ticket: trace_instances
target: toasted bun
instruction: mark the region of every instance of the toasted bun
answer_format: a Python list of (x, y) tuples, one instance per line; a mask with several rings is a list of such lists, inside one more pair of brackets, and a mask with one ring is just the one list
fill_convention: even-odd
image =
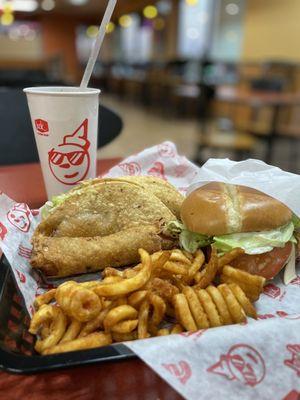
[(192, 192), (184, 201), (181, 208), (181, 218), (183, 222), (190, 231), (203, 234), (210, 236), (244, 232), (252, 232), (276, 229), (276, 228), (285, 224), (291, 220), (292, 214), (288, 207), (271, 197), (256, 190), (242, 186), (231, 185), (220, 183), (210, 183)]

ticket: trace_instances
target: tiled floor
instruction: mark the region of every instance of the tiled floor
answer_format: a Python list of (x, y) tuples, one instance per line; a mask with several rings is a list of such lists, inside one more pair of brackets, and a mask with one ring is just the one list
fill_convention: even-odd
[(174, 142), (177, 146), (179, 153), (183, 154), (189, 158), (193, 158), (195, 154), (197, 135), (197, 121), (195, 120), (162, 117), (159, 112), (154, 112), (133, 103), (122, 101), (104, 94), (101, 100), (103, 105), (108, 106), (119, 114), (123, 120), (124, 126), (122, 133), (116, 140), (99, 150), (98, 157), (102, 158), (113, 157), (124, 157), (135, 153), (153, 145), (158, 144), (166, 140)]

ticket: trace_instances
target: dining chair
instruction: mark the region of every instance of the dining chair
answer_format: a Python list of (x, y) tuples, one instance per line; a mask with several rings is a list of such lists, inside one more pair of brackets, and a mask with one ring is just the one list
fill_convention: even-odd
[[(9, 165), (14, 164), (36, 162), (39, 160), (36, 146), (26, 98), (21, 89), (1, 88), (0, 91), (0, 165)], [(123, 125), (122, 119), (113, 111), (104, 106), (100, 105), (99, 110), (98, 139), (98, 149), (113, 141), (121, 132)]]

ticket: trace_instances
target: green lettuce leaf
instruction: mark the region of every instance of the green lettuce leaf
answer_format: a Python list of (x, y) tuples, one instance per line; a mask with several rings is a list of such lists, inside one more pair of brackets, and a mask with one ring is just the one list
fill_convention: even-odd
[(178, 221), (170, 221), (167, 226), (168, 233), (175, 237), (179, 239), (180, 245), (183, 249), (189, 252), (194, 253), (197, 249), (208, 245), (212, 242), (212, 238), (205, 235), (200, 234), (189, 231), (184, 225)]
[(291, 222), (281, 227), (273, 230), (268, 231), (256, 232), (242, 233), (230, 234), (219, 236), (215, 236), (213, 239), (216, 247), (219, 252), (225, 252), (229, 251), (234, 248), (239, 247), (243, 248), (247, 254), (259, 254), (264, 253), (270, 251), (275, 247), (283, 247), (289, 241), (296, 241), (293, 235), (294, 229), (294, 224)]
[(299, 231), (300, 229), (300, 218), (294, 214), (293, 214), (292, 218), (292, 222), (294, 225), (295, 230)]

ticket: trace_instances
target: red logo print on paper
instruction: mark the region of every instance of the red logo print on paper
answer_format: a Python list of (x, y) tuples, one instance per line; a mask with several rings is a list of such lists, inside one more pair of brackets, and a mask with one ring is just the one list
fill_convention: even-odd
[(264, 287), (263, 292), (266, 295), (274, 299), (276, 298), (280, 298), (281, 296), (281, 289), (277, 286), (271, 283), (269, 284), (268, 284)]
[(162, 366), (174, 376), (184, 385), (185, 385), (192, 375), (192, 371), (190, 366), (186, 361), (182, 360), (176, 364), (172, 363), (168, 364), (162, 364)]
[(293, 390), (289, 392), (282, 400), (299, 400), (300, 398), (300, 392), (295, 391), (297, 390)]
[(291, 281), (290, 284), (300, 286), (300, 275), (299, 275)]
[(37, 119), (33, 122), (35, 122), (35, 126), (38, 134), (44, 136), (48, 136), (49, 134), (49, 127), (48, 122), (42, 119)]
[(29, 221), (30, 210), (28, 206), (26, 204), (16, 203), (13, 207), (7, 214), (7, 218), (8, 220), (11, 224), (12, 225), (18, 229), (23, 232), (28, 232), (30, 227), (30, 219)]
[(158, 146), (158, 150), (159, 156), (164, 157), (172, 157), (172, 159), (176, 155), (174, 147), (170, 144), (168, 143), (164, 143)]
[(90, 142), (88, 140), (88, 119), (85, 119), (81, 125), (70, 135), (64, 135), (63, 142), (56, 147), (51, 149), (48, 154), (48, 160), (50, 169), (54, 177), (60, 182), (67, 185), (73, 185), (84, 179), (89, 171), (90, 163), (90, 156), (88, 150), (90, 146)]
[(140, 175), (141, 173), (141, 165), (136, 162), (130, 162), (128, 163), (123, 163), (118, 166), (125, 172), (125, 174), (132, 176)]
[(24, 246), (20, 244), (18, 248), (18, 255), (19, 255), (24, 258), (29, 259), (30, 259), (32, 250), (31, 249)]
[(7, 229), (0, 221), (0, 239), (3, 240), (4, 240), (5, 237), (7, 233)]
[(150, 175), (156, 177), (161, 178), (165, 180), (166, 180), (164, 168), (164, 164), (161, 162), (158, 161), (154, 163), (153, 167), (152, 167), (146, 172)]
[(223, 376), (230, 380), (237, 380), (245, 384), (253, 387), (260, 383), (264, 379), (266, 371), (265, 363), (259, 352), (249, 345), (243, 344), (239, 344), (230, 348), (229, 352), (226, 354), (221, 356), (218, 362), (206, 370), (209, 372)]
[(21, 283), (25, 283), (26, 281), (26, 276), (21, 271), (17, 270), (16, 271), (17, 273), (20, 281)]
[(201, 329), (201, 330), (194, 332), (182, 332), (178, 334), (184, 337), (188, 337), (193, 339), (194, 340), (195, 340), (202, 336), (205, 331), (207, 331), (207, 329)]
[(297, 374), (298, 377), (300, 377), (300, 344), (290, 344), (286, 346), (287, 350), (290, 351), (291, 355), (291, 358), (289, 359), (284, 360), (284, 364), (289, 367), (295, 370)]

